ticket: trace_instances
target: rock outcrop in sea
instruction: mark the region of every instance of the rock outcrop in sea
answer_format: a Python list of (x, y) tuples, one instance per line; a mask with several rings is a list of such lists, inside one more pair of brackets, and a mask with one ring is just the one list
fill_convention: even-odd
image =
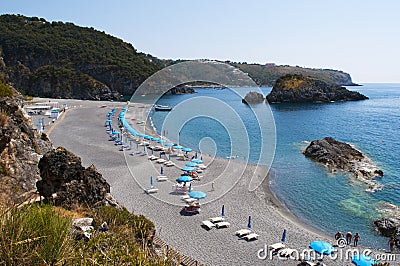
[(253, 91), (249, 91), (242, 100), (243, 103), (249, 104), (253, 104), (260, 103), (264, 102), (264, 98), (263, 94)]
[(266, 98), (269, 103), (295, 103), (318, 102), (347, 101), (365, 100), (369, 98), (355, 91), (350, 91), (343, 87), (335, 85), (331, 85), (323, 81), (313, 78), (295, 74), (295, 75), (288, 74), (279, 78), (276, 82), (273, 88)]
[(332, 173), (339, 169), (353, 174), (353, 176), (367, 184), (369, 193), (382, 188), (382, 185), (372, 178), (383, 176), (383, 171), (376, 166), (369, 158), (353, 147), (349, 144), (342, 142), (340, 142), (330, 137), (326, 137), (321, 140), (313, 140), (304, 151), (304, 155), (318, 162), (323, 164), (329, 168)]
[(94, 165), (84, 169), (81, 163), (81, 159), (61, 146), (58, 148), (47, 153), (39, 160), (39, 166), (41, 179), (36, 184), (39, 194), (44, 197), (45, 201), (53, 202), (56, 205), (67, 207), (75, 205), (83, 204), (87, 206), (104, 205), (111, 205), (116, 206), (117, 204), (110, 194), (110, 186), (107, 182), (97, 170)]

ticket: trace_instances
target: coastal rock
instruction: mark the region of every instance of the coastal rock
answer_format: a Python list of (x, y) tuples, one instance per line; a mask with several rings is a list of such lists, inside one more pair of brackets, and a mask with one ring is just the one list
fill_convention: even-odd
[(351, 173), (358, 179), (369, 185), (368, 191), (373, 192), (381, 188), (382, 186), (372, 178), (383, 176), (383, 171), (376, 166), (369, 158), (347, 143), (337, 141), (330, 137), (326, 137), (321, 140), (315, 140), (310, 143), (303, 153), (305, 156), (325, 165), (333, 172), (337, 169), (340, 169)]
[(74, 239), (77, 240), (83, 240), (81, 239), (89, 240), (91, 237), (94, 231), (93, 218), (79, 218), (73, 220), (73, 227), (72, 234)]
[(46, 201), (52, 201), (56, 205), (61, 205), (67, 207), (72, 205), (85, 204), (89, 206), (102, 205), (107, 201), (105, 197), (109, 197), (110, 187), (106, 181), (93, 165), (85, 169), (81, 163), (81, 159), (64, 148), (60, 147), (47, 153), (43, 156), (39, 162), (40, 173), (42, 180), (39, 180), (36, 185), (40, 195), (44, 197)]
[(243, 103), (250, 104), (260, 103), (264, 102), (264, 96), (260, 93), (252, 91), (248, 93), (247, 93), (242, 101)]
[(373, 221), (375, 222), (374, 223), (379, 232), (384, 236), (389, 237), (394, 236), (396, 232), (398, 232), (399, 227), (398, 229), (399, 224), (395, 221), (392, 219), (386, 218), (382, 218), (378, 220)]
[(369, 98), (357, 92), (347, 90), (345, 87), (335, 85), (331, 85), (323, 81), (313, 78), (300, 75), (293, 75), (289, 74), (279, 78), (276, 82), (273, 88), (266, 98), (269, 103), (295, 103), (318, 102), (347, 101), (365, 100)]

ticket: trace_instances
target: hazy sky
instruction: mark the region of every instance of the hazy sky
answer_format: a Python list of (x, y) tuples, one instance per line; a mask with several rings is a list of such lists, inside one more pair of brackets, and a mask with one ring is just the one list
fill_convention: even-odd
[(34, 0), (1, 0), (0, 12), (42, 17), (50, 21), (72, 22), (81, 26), (94, 27), (131, 43), (140, 51), (162, 58), (202, 59), (201, 58), (262, 63), (270, 62), (319, 68), (330, 68), (343, 70), (351, 74), (354, 82), (400, 82), (400, 1), (394, 0), (371, 1), (367, 0), (273, 0), (236, 1), (232, 0), (184, 0), (180, 1), (166, 0), (119, 1), (101, 0)]

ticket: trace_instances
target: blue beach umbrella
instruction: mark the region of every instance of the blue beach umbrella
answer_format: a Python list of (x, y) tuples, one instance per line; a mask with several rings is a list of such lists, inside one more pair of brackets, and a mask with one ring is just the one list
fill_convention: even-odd
[(192, 162), (197, 164), (201, 164), (204, 162), (202, 160), (198, 159), (193, 159)]
[(369, 266), (374, 265), (379, 263), (377, 262), (370, 257), (368, 256), (358, 254), (352, 257), (352, 263), (358, 266)]
[(154, 187), (153, 182), (153, 178), (154, 177), (150, 176), (150, 187), (153, 188)]
[(189, 186), (189, 194), (192, 190), (192, 183), (190, 183)]
[(163, 146), (170, 147), (174, 146), (174, 144), (172, 143), (167, 143)]
[(188, 182), (191, 182), (193, 179), (191, 177), (187, 176), (180, 176), (177, 180), (177, 182), (186, 182), (184, 183)]
[(182, 149), (183, 147), (179, 145), (177, 145), (172, 147), (175, 149)]
[(248, 229), (251, 229), (252, 225), (252, 223), (251, 216), (249, 216), (248, 220), (248, 224), (247, 225)]
[(206, 193), (205, 193), (201, 191), (191, 191), (189, 194), (190, 197), (196, 199), (204, 199), (206, 197)]
[(162, 158), (162, 152), (160, 152), (159, 157)]
[(121, 133), (117, 131), (113, 131), (112, 134), (115, 135), (119, 135)]
[(226, 216), (225, 215), (225, 209), (224, 205), (222, 205), (221, 216), (222, 217)]
[(167, 142), (164, 140), (160, 139), (157, 141), (161, 144)]
[(285, 228), (282, 235), (281, 243), (282, 241), (282, 243), (286, 242), (286, 232), (287, 232)]
[(147, 135), (141, 133), (139, 134), (138, 135), (138, 136), (143, 138)]
[(183, 171), (188, 172), (194, 171), (196, 169), (193, 167), (184, 167), (180, 169)]
[(163, 172), (163, 167), (161, 165), (160, 174), (163, 175), (164, 171)]
[(197, 151), (196, 150), (195, 157), (197, 160), (198, 155)]
[(190, 148), (183, 148), (182, 150), (187, 153), (190, 152), (192, 152), (192, 149)]
[(187, 165), (185, 166), (190, 167), (197, 167), (197, 164), (193, 162), (189, 162), (185, 164)]
[(148, 140), (151, 140), (153, 138), (151, 136), (145, 135), (144, 138)]
[(334, 251), (334, 250), (333, 246), (329, 243), (322, 241), (313, 241), (315, 242), (311, 242), (309, 247), (317, 252), (317, 253), (322, 254), (329, 255), (333, 253)]
[(159, 141), (160, 139), (156, 137), (154, 137), (150, 140), (155, 141)]

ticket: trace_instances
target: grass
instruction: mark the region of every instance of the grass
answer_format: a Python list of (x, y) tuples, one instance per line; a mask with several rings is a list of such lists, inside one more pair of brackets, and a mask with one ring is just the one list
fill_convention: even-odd
[(0, 81), (0, 97), (11, 97), (13, 96), (13, 92), (7, 85)]
[[(149, 240), (154, 232), (154, 225), (144, 217), (132, 214), (125, 209), (117, 209), (113, 207), (102, 207), (92, 210), (79, 206), (73, 208), (69, 210), (49, 205), (33, 205), (20, 208), (16, 207), (0, 210), (0, 265), (172, 265), (171, 259), (161, 259), (154, 253)], [(105, 221), (109, 226), (109, 232), (96, 234), (87, 241), (76, 241), (70, 233), (73, 218), (80, 218), (82, 217), (92, 217), (96, 228)]]
[(5, 111), (2, 109), (0, 109), (0, 126), (2, 127), (6, 127), (8, 124), (8, 115), (7, 115), (6, 111)]

